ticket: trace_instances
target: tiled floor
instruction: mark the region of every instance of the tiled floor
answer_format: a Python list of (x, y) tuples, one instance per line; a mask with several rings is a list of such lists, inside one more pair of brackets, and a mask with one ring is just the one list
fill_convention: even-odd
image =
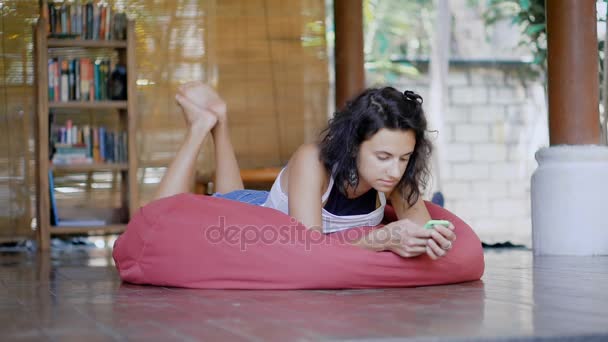
[(580, 340), (608, 341), (608, 257), (554, 257), (534, 258), (529, 251), (513, 250), (504, 252), (490, 251), (486, 253), (487, 269), (482, 281), (446, 286), (394, 289), (334, 291), (246, 291), (198, 290), (137, 286), (121, 283), (111, 263), (109, 251), (102, 249), (55, 254), (49, 263), (49, 256), (20, 253), (0, 253), (0, 339), (77, 341), (118, 340), (264, 341), (273, 340), (394, 340), (449, 341), (493, 340), (507, 341), (536, 339), (565, 341)]

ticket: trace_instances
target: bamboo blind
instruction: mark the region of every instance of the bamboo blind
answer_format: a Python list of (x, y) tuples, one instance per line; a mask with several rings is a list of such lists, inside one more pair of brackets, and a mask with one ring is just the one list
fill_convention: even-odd
[(0, 241), (31, 236), (30, 220), (34, 215), (33, 206), (35, 194), (35, 187), (33, 161), (34, 154), (33, 123), (34, 100), (33, 95), (32, 31), (31, 24), (38, 14), (38, 7), (36, 3), (24, 1), (3, 1), (0, 10), (0, 121)]
[[(327, 122), (328, 92), (329, 87), (325, 35), (325, 4), (323, 0), (153, 0), (116, 0), (109, 3), (125, 10), (136, 22), (137, 47), (138, 155), (140, 162), (140, 197), (143, 205), (149, 200), (166, 166), (176, 151), (184, 135), (184, 123), (174, 99), (175, 90), (181, 83), (193, 80), (203, 80), (214, 85), (227, 102), (234, 146), (241, 168), (251, 168), (283, 165), (300, 143), (314, 141)], [(0, 54), (0, 223), (0, 240), (32, 235), (30, 224), (35, 196), (33, 153), (35, 144), (33, 130), (35, 116), (33, 102), (32, 23), (39, 13), (38, 0), (3, 0)], [(68, 207), (97, 205), (112, 206), (118, 201), (119, 174), (107, 172), (90, 174), (56, 174), (57, 196), (60, 203)], [(197, 167), (201, 174), (211, 174), (214, 168), (212, 143), (208, 140), (201, 152)], [(69, 113), (58, 114), (58, 120), (63, 120)], [(85, 113), (84, 117), (96, 117)]]

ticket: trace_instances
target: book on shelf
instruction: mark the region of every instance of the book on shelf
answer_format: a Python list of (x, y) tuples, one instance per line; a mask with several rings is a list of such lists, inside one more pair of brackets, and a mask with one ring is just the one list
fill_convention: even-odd
[(109, 130), (102, 126), (98, 127), (87, 125), (80, 126), (72, 124), (72, 120), (67, 120), (64, 126), (60, 126), (56, 125), (51, 122), (51, 134), (50, 138), (51, 148), (51, 161), (53, 165), (67, 165), (101, 163), (125, 163), (128, 161), (127, 148), (127, 132), (120, 130)]
[(60, 219), (55, 226), (60, 227), (80, 227), (85, 226), (87, 227), (102, 226), (106, 225), (106, 221), (99, 219), (91, 218), (89, 219)]
[(113, 64), (110, 58), (95, 58), (95, 59), (84, 57), (77, 58), (63, 57), (55, 57), (48, 60), (48, 92), (49, 100), (53, 102), (82, 101), (126, 100), (126, 68), (120, 64)]
[(59, 217), (56, 200), (54, 193), (55, 184), (54, 183), (54, 178), (52, 170), (50, 170), (48, 175), (49, 179), (50, 213), (50, 221), (52, 226), (61, 227), (72, 227), (91, 226), (89, 227), (98, 226), (102, 226), (106, 224), (105, 220), (94, 218), (63, 219)]
[(106, 1), (94, 0), (75, 0), (70, 2), (62, 1), (42, 0), (41, 11), (43, 18), (47, 20), (47, 33), (50, 38), (76, 38), (90, 40), (126, 40), (126, 35), (127, 18), (125, 13), (115, 11)]

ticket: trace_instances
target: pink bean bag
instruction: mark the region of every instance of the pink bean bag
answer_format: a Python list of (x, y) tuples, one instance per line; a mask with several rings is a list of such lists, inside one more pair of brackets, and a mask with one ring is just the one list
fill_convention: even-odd
[[(414, 258), (403, 258), (391, 252), (373, 252), (347, 243), (370, 231), (373, 227), (354, 228), (338, 233), (324, 234), (306, 229), (294, 219), (276, 210), (219, 198), (190, 194), (181, 194), (150, 203), (135, 213), (126, 230), (115, 242), (113, 256), (122, 280), (130, 283), (193, 288), (220, 289), (329, 289), (403, 287), (454, 283), (481, 279), (484, 269), (484, 258), (480, 240), (467, 224), (443, 208), (427, 203), (427, 207), (433, 219), (449, 219), (456, 226), (457, 239), (447, 256), (435, 261), (424, 255)], [(386, 221), (395, 220), (395, 214), (387, 206)]]

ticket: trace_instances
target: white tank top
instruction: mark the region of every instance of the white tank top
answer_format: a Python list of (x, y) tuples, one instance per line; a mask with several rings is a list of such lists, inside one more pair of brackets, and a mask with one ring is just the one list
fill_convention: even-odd
[[(324, 233), (330, 233), (340, 231), (351, 228), (363, 226), (376, 226), (382, 221), (386, 204), (386, 199), (383, 192), (378, 192), (381, 205), (373, 211), (367, 214), (338, 216), (333, 214), (322, 208), (322, 224)], [(286, 168), (283, 168), (274, 182), (267, 199), (263, 206), (275, 209), (289, 215), (288, 208), (288, 197), (281, 187), (281, 177)], [(329, 195), (334, 184), (334, 180), (331, 176), (329, 184), (321, 199), (321, 203), (325, 203)]]

